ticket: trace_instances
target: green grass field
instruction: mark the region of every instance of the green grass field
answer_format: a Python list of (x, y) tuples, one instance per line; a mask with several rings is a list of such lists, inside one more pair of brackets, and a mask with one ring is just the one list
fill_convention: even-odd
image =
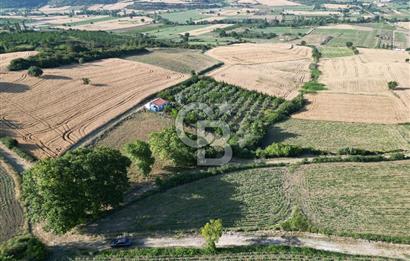
[(341, 235), (353, 235), (364, 236), (368, 234), (388, 238), (389, 236), (401, 238), (405, 238), (405, 242), (409, 243), (410, 219), (410, 163), (405, 162), (358, 163), (346, 163), (307, 165), (303, 166), (295, 173), (299, 191), (298, 196), (304, 212), (312, 223), (319, 228)]
[(408, 235), (410, 228), (409, 216), (410, 206), (410, 166), (409, 161), (394, 161), (392, 162), (364, 163), (328, 163), (293, 166), (286, 168), (263, 168), (233, 172), (199, 180), (167, 190), (141, 199), (86, 228), (84, 232), (101, 234), (113, 236), (117, 234), (128, 233), (135, 235), (145, 235), (159, 233), (168, 233), (172, 234), (190, 231), (196, 231), (211, 218), (221, 218), (226, 230), (261, 230), (274, 228), (289, 217), (293, 208), (299, 206), (306, 216), (309, 223), (319, 231), (323, 233), (389, 240), (396, 240), (396, 242), (410, 242)]
[(308, 31), (312, 29), (309, 27), (297, 27), (299, 28), (291, 27), (268, 27), (264, 28), (251, 28), (251, 30), (254, 30), (258, 32), (273, 33), (275, 33), (279, 35), (284, 34), (289, 34), (296, 35), (300, 33), (303, 34), (308, 32)]
[(394, 39), (395, 40), (394, 43), (395, 47), (403, 49), (407, 49), (405, 48), (409, 47), (407, 41), (406, 34), (405, 34), (402, 32), (395, 32)]
[(171, 189), (163, 193), (159, 193), (143, 199), (128, 207), (119, 211), (104, 219), (95, 226), (88, 228), (93, 232), (108, 234), (112, 233), (133, 232), (147, 233), (152, 232), (171, 232), (192, 230), (196, 231), (211, 218), (221, 218), (225, 228), (230, 229), (262, 229), (271, 228), (289, 215), (291, 210), (289, 202), (285, 199), (283, 191), (284, 168), (275, 168), (277, 169), (250, 170), (212, 177)]
[(352, 42), (354, 46), (361, 47), (375, 48), (377, 45), (377, 30), (369, 31), (365, 31), (346, 29), (317, 29), (313, 32), (316, 34), (328, 36), (332, 36), (334, 38), (325, 45), (335, 47), (345, 47), (347, 42)]
[(84, 20), (78, 22), (74, 22), (65, 24), (67, 26), (76, 26), (89, 24), (94, 23), (106, 21), (117, 19), (119, 18), (117, 17), (106, 16), (104, 17), (100, 17)]
[(374, 260), (372, 261), (388, 260), (384, 258), (360, 256), (355, 256), (301, 247), (292, 247), (272, 245), (264, 246), (249, 246), (226, 248), (218, 248), (215, 253), (208, 253), (205, 249), (191, 248), (146, 248), (119, 250), (105, 250), (91, 257), (86, 256), (82, 256), (74, 260), (92, 260), (123, 259), (167, 261), (172, 260), (183, 260), (188, 261), (193, 260), (197, 261), (214, 260), (222, 261), (233, 260), (294, 260), (307, 260), (330, 261), (343, 260), (347, 261), (354, 260)]
[(208, 25), (182, 25), (178, 26), (173, 26), (167, 27), (169, 26), (157, 28), (147, 31), (146, 33), (152, 36), (154, 36), (160, 39), (177, 39), (181, 38), (179, 34), (189, 31), (206, 27), (210, 26)]
[(410, 125), (391, 125), (375, 124), (353, 123), (318, 121), (294, 119), (290, 119), (272, 127), (269, 132), (264, 141), (264, 145), (268, 145), (274, 142), (280, 142), (307, 147), (312, 147), (318, 149), (334, 152), (341, 148), (347, 147), (351, 147), (375, 151), (410, 150)]
[(161, 13), (160, 16), (164, 18), (173, 22), (180, 23), (186, 23), (191, 20), (193, 21), (208, 17), (207, 15), (203, 15), (200, 10), (186, 10), (188, 11), (184, 11), (165, 13)]
[(332, 58), (348, 56), (354, 55), (353, 51), (349, 48), (345, 47), (333, 47), (321, 46), (319, 49), (322, 54), (322, 58)]
[(15, 184), (12, 177), (10, 176), (4, 168), (0, 166), (0, 243), (9, 239), (22, 231), (24, 224), (24, 214), (22, 209), (19, 203), (16, 198)]
[(173, 48), (167, 49), (155, 49), (148, 54), (134, 56), (127, 58), (133, 60), (154, 65), (162, 67), (166, 69), (189, 74), (193, 69), (195, 72), (199, 72), (212, 66), (220, 62), (219, 61), (211, 57), (204, 54), (199, 50), (181, 49)]

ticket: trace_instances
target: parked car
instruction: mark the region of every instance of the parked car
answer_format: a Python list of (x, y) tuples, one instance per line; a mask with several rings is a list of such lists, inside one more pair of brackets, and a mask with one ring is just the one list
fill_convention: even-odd
[(132, 241), (128, 238), (124, 237), (120, 238), (119, 238), (112, 240), (110, 245), (112, 249), (113, 248), (126, 247), (130, 247), (132, 245)]

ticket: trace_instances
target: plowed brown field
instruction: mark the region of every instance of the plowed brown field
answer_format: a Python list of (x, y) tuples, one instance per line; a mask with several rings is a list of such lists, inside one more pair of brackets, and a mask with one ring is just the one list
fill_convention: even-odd
[[(323, 72), (319, 80), (326, 85), (329, 90), (313, 95), (306, 95), (310, 103), (305, 111), (295, 115), (294, 118), (322, 120), (356, 122), (375, 123), (397, 123), (410, 122), (410, 64), (405, 62), (406, 58), (410, 57), (406, 52), (399, 51), (368, 49), (360, 49), (360, 55), (328, 59), (323, 59), (320, 63), (320, 70)], [(400, 84), (396, 90), (392, 91), (388, 89), (387, 84), (390, 81), (396, 81)]]
[[(21, 144), (35, 155), (39, 157), (55, 156), (60, 154), (83, 137), (122, 113), (139, 104), (144, 98), (187, 79), (188, 75), (137, 62), (118, 59), (109, 59), (78, 66), (73, 66), (44, 70), (44, 75), (40, 78), (29, 77), (25, 72), (12, 72), (2, 75), (0, 82), (0, 97), (2, 104), (0, 111), (1, 134), (16, 137)], [(86, 77), (91, 80), (91, 85), (84, 85), (81, 79)]]
[(207, 54), (226, 63), (223, 67), (209, 74), (217, 80), (240, 86), (247, 89), (259, 91), (271, 95), (283, 97), (289, 99), (293, 98), (298, 93), (298, 89), (302, 84), (310, 79), (309, 65), (311, 62), (311, 49), (307, 47), (296, 46), (288, 44), (240, 44), (228, 46), (220, 47), (210, 50)]

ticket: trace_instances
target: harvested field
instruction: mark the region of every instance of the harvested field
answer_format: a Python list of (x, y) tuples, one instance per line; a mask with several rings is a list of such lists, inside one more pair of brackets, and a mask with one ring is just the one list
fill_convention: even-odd
[(96, 4), (91, 6), (86, 9), (88, 10), (120, 10), (124, 9), (128, 6), (134, 3), (132, 2), (134, 1), (119, 1), (119, 2), (112, 4)]
[[(190, 76), (154, 66), (120, 59), (108, 59), (86, 64), (79, 66), (70, 66), (54, 69), (44, 70), (44, 75), (40, 78), (29, 77), (25, 72), (15, 72), (2, 75), (0, 86), (2, 90), (0, 97), (4, 103), (0, 111), (3, 134), (16, 137), (25, 149), (32, 152), (36, 156), (41, 158), (58, 155), (82, 138), (115, 117), (139, 104), (144, 98), (186, 79)], [(88, 78), (92, 81), (90, 86), (82, 84), (81, 78)]]
[(303, 147), (312, 147), (316, 149), (324, 150), (333, 152), (337, 152), (340, 148), (350, 147), (373, 151), (381, 151), (410, 150), (410, 125), (396, 125), (353, 123), (341, 122), (321, 121), (291, 119), (274, 125), (270, 129), (264, 141), (265, 146), (275, 142), (282, 142), (288, 144), (297, 145)]
[(196, 72), (200, 72), (219, 63), (219, 61), (202, 53), (201, 51), (197, 50), (184, 49), (172, 48), (166, 48), (162, 49), (161, 48), (157, 49), (153, 49), (150, 53), (146, 54), (128, 57), (127, 59), (133, 60), (154, 65), (162, 67), (166, 69), (183, 73), (189, 73), (193, 70)]
[[(22, 232), (24, 225), (24, 215), (23, 210), (18, 201), (16, 197), (17, 193), (16, 192), (15, 183), (9, 172), (10, 170), (5, 170), (0, 161), (0, 229), (0, 243), (9, 239), (18, 233)], [(14, 175), (18, 175), (17, 173)]]
[(330, 93), (325, 91), (317, 94), (304, 95), (308, 101), (308, 104), (305, 111), (292, 115), (293, 118), (299, 119), (335, 121), (370, 123), (382, 123), (389, 124), (410, 122), (410, 115), (409, 108), (404, 105), (399, 99), (392, 94), (388, 95), (368, 95), (349, 93)]
[(73, 8), (69, 6), (56, 7), (52, 7), (49, 5), (45, 5), (39, 9), (39, 11), (45, 14), (53, 14), (58, 13), (63, 14), (70, 13), (70, 9), (71, 11)]
[(183, 230), (197, 230), (211, 218), (221, 218), (226, 229), (265, 229), (270, 228), (288, 216), (291, 210), (289, 203), (284, 197), (282, 188), (285, 169), (279, 169), (252, 170), (241, 171), (230, 174), (208, 178), (184, 185), (150, 196), (135, 203), (87, 227), (87, 232), (106, 234), (116, 234), (137, 232), (146, 233), (157, 231), (161, 232)]
[[(322, 73), (320, 81), (325, 84), (328, 90), (315, 95), (307, 95), (309, 103), (305, 111), (295, 115), (294, 118), (317, 120), (344, 121), (351, 122), (378, 123), (401, 123), (410, 121), (410, 64), (405, 62), (405, 58), (410, 57), (406, 52), (386, 50), (364, 49), (359, 49), (360, 55), (330, 59), (322, 59), (320, 63), (320, 69)], [(387, 86), (388, 81), (398, 81), (400, 88), (394, 91), (390, 91)]]
[[(25, 51), (23, 52), (16, 52), (10, 53), (0, 54), (0, 73), (3, 72), (7, 71), (7, 68), (11, 61), (18, 58), (27, 58), (35, 55), (39, 52), (35, 51)], [(0, 79), (1, 81), (1, 77)]]
[(216, 25), (211, 25), (207, 27), (203, 28), (201, 28), (193, 30), (180, 33), (182, 35), (186, 34), (184, 33), (189, 33), (191, 37), (192, 36), (196, 36), (212, 32), (213, 31), (216, 29), (219, 29), (228, 27), (232, 25), (233, 24), (214, 24)]
[(405, 29), (410, 30), (410, 22), (398, 22), (397, 25), (398, 26)]
[(409, 239), (410, 223), (409, 215), (410, 205), (410, 191), (409, 187), (410, 181), (410, 165), (408, 161), (396, 162), (318, 164), (302, 166), (293, 174), (293, 180), (297, 180), (301, 207), (314, 225), (337, 234), (342, 234), (362, 236), (370, 234), (386, 238), (390, 236)]
[(100, 19), (111, 19), (111, 17), (107, 16), (90, 16), (82, 15), (70, 17), (71, 16), (59, 16), (55, 15), (57, 16), (34, 16), (29, 18), (33, 20), (33, 22), (29, 25), (36, 26), (42, 26), (46, 25), (53, 26), (61, 26), (70, 24), (83, 23), (87, 23), (88, 20), (90, 24), (93, 21), (97, 21)]
[(76, 26), (71, 26), (70, 28), (79, 30), (96, 31), (108, 31), (128, 29), (149, 24), (152, 22), (152, 19), (148, 17), (133, 17), (135, 18), (125, 17), (127, 18), (112, 19), (91, 23), (78, 25)]
[(271, 95), (291, 99), (298, 93), (298, 89), (302, 84), (310, 79), (309, 65), (311, 62), (311, 49), (306, 47), (297, 46), (286, 44), (239, 44), (228, 46), (220, 47), (210, 50), (207, 54), (226, 63), (223, 67), (209, 74), (217, 80), (240, 86), (247, 89), (259, 91)]

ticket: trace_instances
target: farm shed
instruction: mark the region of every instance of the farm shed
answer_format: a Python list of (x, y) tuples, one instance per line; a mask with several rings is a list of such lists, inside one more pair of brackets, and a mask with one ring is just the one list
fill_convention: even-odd
[(161, 98), (157, 98), (147, 103), (144, 107), (148, 110), (155, 112), (158, 112), (163, 111), (166, 105), (170, 104), (170, 102)]

